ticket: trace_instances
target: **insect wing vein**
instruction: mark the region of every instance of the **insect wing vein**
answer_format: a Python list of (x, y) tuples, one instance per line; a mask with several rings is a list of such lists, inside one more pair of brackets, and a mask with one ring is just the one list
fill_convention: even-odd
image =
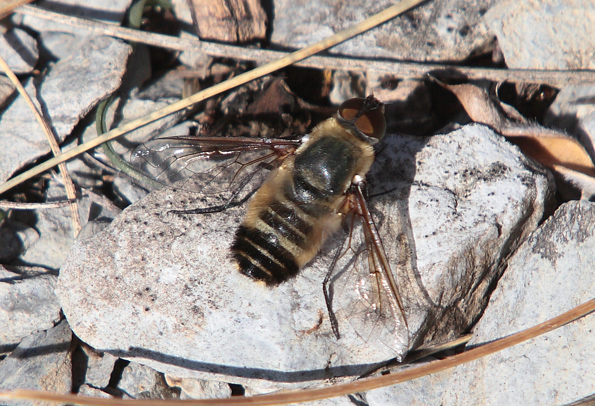
[[(333, 303), (338, 319), (347, 320), (357, 335), (365, 342), (378, 341), (400, 353), (409, 348), (409, 333), (399, 294), (393, 287), (394, 278), (376, 228), (362, 194), (355, 192), (359, 213), (352, 213), (359, 220), (351, 223), (348, 246), (341, 254), (343, 260), (339, 260), (340, 265), (333, 271), (334, 276), (330, 278), (335, 285)], [(361, 232), (356, 232), (353, 228), (362, 228)]]
[(298, 147), (301, 141), (293, 140), (217, 137), (181, 136), (183, 137), (165, 137), (152, 140), (140, 145), (132, 152), (131, 163), (138, 169), (163, 185), (171, 185), (180, 181), (176, 186), (185, 190), (207, 196), (217, 196), (220, 201), (237, 197), (241, 199), (237, 192), (248, 185), (262, 182), (269, 170), (277, 166), (282, 157), (289, 154)]

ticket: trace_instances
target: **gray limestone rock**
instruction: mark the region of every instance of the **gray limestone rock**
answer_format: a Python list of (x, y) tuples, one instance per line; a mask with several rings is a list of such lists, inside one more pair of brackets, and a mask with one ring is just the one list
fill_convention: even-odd
[[(491, 298), (490, 303), (475, 331), (470, 345), (484, 343), (526, 329), (569, 310), (593, 298), (595, 287), (595, 236), (593, 230), (595, 219), (595, 203), (584, 201), (574, 201), (565, 204), (534, 233), (509, 262), (508, 268)], [(592, 315), (540, 337), (495, 354), (457, 368), (443, 398), (443, 405), (477, 404), (480, 399), (485, 405), (498, 405), (514, 403), (529, 405), (546, 404), (565, 404), (585, 397), (595, 392), (595, 373), (592, 367), (595, 363), (595, 356), (591, 350), (595, 345), (592, 332), (594, 319)]]
[(224, 382), (214, 381), (210, 381), (188, 378), (178, 378), (166, 375), (165, 380), (170, 387), (175, 387), (180, 388), (180, 399), (184, 399), (227, 398), (233, 395), (230, 386), (230, 385)]
[[(593, 314), (542, 336), (465, 365), (406, 383), (369, 392), (367, 396), (370, 405), (401, 404), (424, 405), (497, 405), (512, 404), (535, 405), (569, 404), (589, 396), (595, 391), (595, 376), (592, 368), (595, 358), (591, 350), (595, 344), (592, 333)], [(485, 313), (474, 330), (470, 346), (486, 343), (541, 323), (591, 299), (595, 286), (595, 238), (592, 225), (595, 221), (595, 203), (584, 201), (572, 201), (563, 205), (531, 235), (510, 260), (507, 268), (491, 298)]]
[(122, 372), (122, 376), (117, 386), (118, 390), (122, 391), (124, 398), (143, 399), (160, 399), (178, 398), (167, 384), (162, 374), (149, 367), (133, 362), (129, 363)]
[[(84, 18), (120, 24), (125, 21), (127, 9), (131, 5), (131, 0), (104, 0), (100, 2), (93, 0), (44, 0), (36, 3), (36, 6), (52, 11), (69, 15), (73, 15)], [(64, 31), (64, 25), (51, 20), (27, 15), (17, 15), (17, 18), (13, 17), (16, 23), (22, 24), (38, 32), (59, 32)], [(75, 31), (79, 37), (79, 42), (84, 37), (89, 35), (89, 31), (84, 29), (72, 29), (72, 27), (68, 27), (68, 31)]]
[(12, 96), (15, 91), (15, 88), (11, 81), (6, 77), (4, 76), (0, 76), (0, 106), (1, 108), (8, 99)]
[(83, 384), (79, 389), (78, 395), (83, 396), (88, 396), (98, 398), (111, 398), (112, 396), (105, 392), (88, 384)]
[(94, 388), (102, 389), (108, 386), (117, 358), (107, 353), (100, 353), (92, 349), (85, 345), (82, 346), (86, 358), (85, 379), (85, 384)]
[(0, 34), (0, 54), (11, 69), (16, 74), (24, 74), (32, 72), (38, 60), (39, 56), (38, 46), (36, 40), (25, 31), (18, 28), (17, 27)]
[(65, 394), (70, 393), (72, 388), (72, 375), (70, 353), (72, 333), (67, 322), (64, 320), (57, 325), (45, 331), (38, 332), (24, 338), (19, 345), (7, 358), (0, 362), (0, 390), (23, 389), (45, 390)]
[(20, 268), (18, 272), (9, 271), (0, 265), (0, 327), (0, 347), (12, 345), (16, 346), (23, 338), (35, 332), (50, 329), (60, 320), (60, 305), (54, 292), (55, 285), (57, 280), (57, 275), (49, 273), (43, 269), (30, 268), (26, 269)]
[(54, 58), (58, 60), (68, 57), (80, 51), (80, 47), (81, 37), (68, 32), (52, 31), (44, 31), (39, 34), (40, 42), (48, 53)]
[[(57, 270), (61, 267), (74, 241), (75, 237), (72, 227), (72, 214), (69, 206), (39, 210), (37, 216), (36, 230), (38, 234), (38, 238), (30, 240), (20, 258), (23, 262)], [(99, 220), (106, 221), (115, 217), (120, 213), (120, 209), (115, 206), (111, 201), (104, 197), (89, 191), (83, 191), (78, 202), (79, 213), (83, 227), (88, 221)], [(56, 182), (50, 181), (47, 192), (49, 200), (66, 200), (66, 193), (64, 187)]]
[[(86, 114), (101, 100), (118, 88), (126, 68), (126, 63), (131, 50), (130, 46), (119, 40), (106, 37), (93, 37), (79, 44), (79, 52), (71, 57), (61, 60), (53, 66), (37, 87), (32, 82), (24, 87), (42, 112), (60, 142), (69, 134), (82, 117)], [(9, 176), (24, 165), (49, 152), (50, 148), (43, 132), (30, 109), (21, 97), (17, 97), (0, 117), (0, 182), (4, 182)]]
[(4, 263), (8, 263), (18, 256), (21, 250), (22, 245), (18, 233), (15, 229), (11, 227), (13, 225), (5, 221), (3, 227), (0, 228), (0, 262)]
[[(329, 53), (366, 57), (379, 57), (421, 61), (462, 61), (472, 54), (489, 46), (492, 40), (492, 36), (482, 18), (484, 13), (497, 1), (489, 0), (448, 0), (437, 2), (428, 2), (372, 30), (331, 49)], [(288, 0), (275, 1), (271, 42), (282, 46), (297, 48), (312, 44), (351, 26), (392, 5), (391, 1), (337, 3), (330, 0), (315, 1), (311, 0), (292, 1)]]
[(595, 65), (593, 49), (595, 49), (595, 3), (590, 0), (567, 0), (519, 1), (510, 0), (500, 2), (489, 10), (485, 16), (485, 21), (496, 36), (508, 68), (523, 69), (593, 69)]

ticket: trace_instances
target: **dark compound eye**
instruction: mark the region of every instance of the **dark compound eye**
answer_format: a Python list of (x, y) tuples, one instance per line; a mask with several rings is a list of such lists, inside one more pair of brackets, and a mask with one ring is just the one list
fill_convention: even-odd
[(384, 136), (386, 129), (386, 123), (384, 113), (384, 105), (372, 96), (365, 98), (356, 98), (350, 99), (341, 104), (338, 111), (339, 116), (348, 122), (352, 123), (357, 129), (367, 136), (380, 139)]

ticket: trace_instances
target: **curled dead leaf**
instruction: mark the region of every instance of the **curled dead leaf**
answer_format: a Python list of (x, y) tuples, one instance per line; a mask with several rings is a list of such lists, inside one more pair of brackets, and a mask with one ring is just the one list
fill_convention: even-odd
[(497, 132), (502, 133), (502, 129), (509, 125), (509, 120), (496, 102), (484, 89), (472, 84), (464, 84), (450, 85), (430, 76), (434, 81), (444, 88), (452, 92), (457, 98), (462, 105), (472, 121), (490, 126)]
[(588, 198), (595, 193), (595, 167), (592, 159), (585, 148), (574, 138), (560, 131), (541, 126), (526, 119), (513, 107), (502, 102), (482, 88), (473, 84), (467, 84), (449, 85), (431, 76), (431, 79), (455, 95), (471, 119), (476, 122), (489, 126), (520, 148), (524, 153), (558, 174), (564, 179), (580, 189), (583, 196)]
[(538, 136), (532, 136), (511, 134), (506, 136), (510, 141), (521, 148), (523, 152), (544, 165), (549, 168), (562, 167), (591, 176), (595, 177), (595, 170), (592, 160), (582, 145), (574, 138), (561, 134), (554, 136), (550, 134), (541, 134)]

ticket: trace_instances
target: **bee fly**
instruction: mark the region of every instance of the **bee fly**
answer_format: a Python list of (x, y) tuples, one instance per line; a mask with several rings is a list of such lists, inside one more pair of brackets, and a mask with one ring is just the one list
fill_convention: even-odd
[[(270, 286), (277, 285), (296, 276), (303, 267), (314, 258), (327, 238), (338, 230), (349, 214), (361, 219), (368, 259), (368, 269), (358, 274), (356, 284), (369, 303), (359, 324), (383, 323), (387, 332), (394, 335), (397, 328), (407, 329), (403, 308), (396, 284), (380, 238), (364, 197), (364, 179), (374, 161), (374, 146), (384, 136), (386, 128), (383, 105), (373, 97), (349, 99), (339, 107), (337, 114), (316, 126), (311, 133), (298, 140), (185, 136), (160, 138), (142, 145), (133, 153), (132, 162), (160, 182), (168, 184), (183, 178), (192, 179), (192, 190), (204, 195), (216, 196), (222, 204), (207, 208), (173, 212), (182, 213), (207, 213), (224, 210), (231, 205), (243, 203), (241, 191), (267, 168), (274, 168), (249, 202), (246, 215), (235, 235), (231, 250), (241, 273)], [(324, 291), (333, 330), (339, 338), (338, 325), (332, 310), (332, 298), (328, 286), (333, 268), (324, 282)], [(335, 257), (334, 265), (342, 254)], [(378, 297), (369, 299), (371, 293)]]
[(291, 155), (284, 159), (283, 163), (265, 182), (249, 204), (246, 217), (237, 232), (231, 249), (242, 273), (271, 285), (276, 285), (297, 275), (300, 269), (314, 257), (328, 236), (338, 229), (349, 207), (348, 191), (354, 183), (362, 181), (374, 160), (373, 146), (385, 133), (385, 123), (382, 104), (370, 97), (365, 99), (351, 99), (341, 106), (336, 117), (329, 118), (318, 126), (308, 135), (302, 139), (302, 145)]

